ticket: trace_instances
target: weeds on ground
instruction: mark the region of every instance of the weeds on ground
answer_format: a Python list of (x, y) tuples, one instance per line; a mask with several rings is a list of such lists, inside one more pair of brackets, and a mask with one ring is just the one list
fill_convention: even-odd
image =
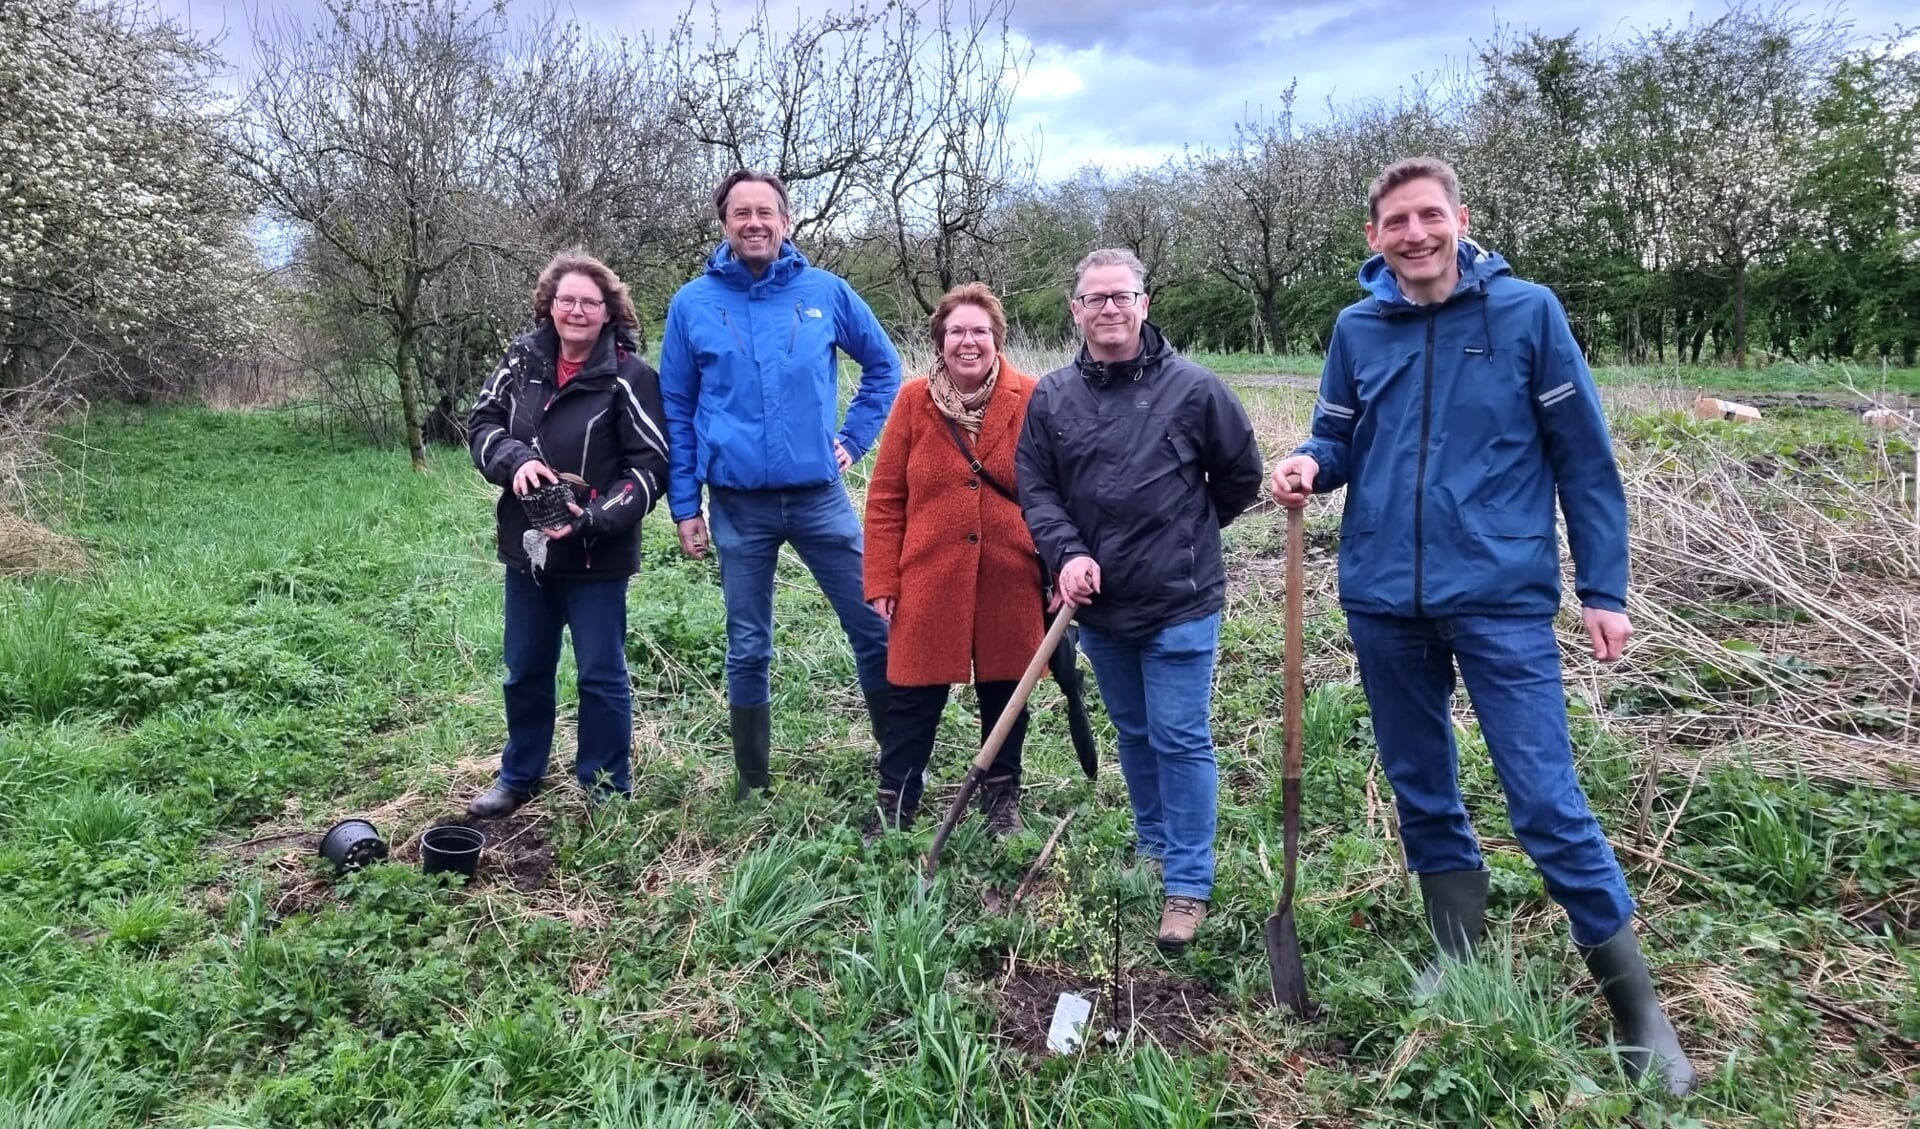
[[(1228, 530), (1232, 590), (1215, 693), (1222, 796), (1216, 899), (1196, 944), (1176, 958), (1152, 947), (1158, 886), (1137, 867), (1110, 728), (1094, 703), (1106, 757), (1097, 782), (1079, 775), (1050, 684), (1035, 690), (1024, 834), (995, 845), (969, 817), (929, 890), (917, 870), (932, 827), (861, 845), (873, 754), (849, 656), (826, 603), (790, 558), (777, 588), (775, 795), (734, 806), (725, 729), (722, 616), (712, 563), (685, 560), (652, 516), (630, 605), (637, 730), (634, 801), (590, 808), (560, 784), (527, 810), (550, 854), (538, 880), (508, 882), (499, 843), (474, 885), (419, 873), (416, 836), (485, 785), (499, 748), (500, 575), (490, 547), (489, 498), (459, 452), (438, 454), (432, 475), (397, 474), (390, 454), (337, 444), (282, 417), (148, 413), (90, 432), (89, 482), (69, 521), (97, 564), (87, 579), (0, 584), (0, 992), (0, 1123), (25, 1125), (784, 1126), (1613, 1125), (1901, 1125), (1916, 1113), (1920, 803), (1884, 757), (1849, 781), (1787, 726), (1776, 687), (1874, 685), (1844, 657), (1811, 654), (1793, 631), (1857, 613), (1846, 592), (1734, 591), (1666, 567), (1663, 616), (1641, 608), (1647, 664), (1596, 677), (1574, 662), (1568, 672), (1583, 777), (1642, 902), (1648, 959), (1708, 1086), (1679, 1104), (1626, 1084), (1608, 1047), (1609, 1024), (1537, 876), (1513, 844), (1466, 700), (1457, 711), (1466, 793), (1494, 871), (1491, 946), (1425, 1002), (1410, 989), (1429, 948), (1331, 590), (1336, 507), (1310, 514), (1306, 805), (1298, 918), (1318, 1023), (1292, 1024), (1268, 1001), (1261, 924), (1279, 890), (1281, 536), (1265, 508)], [(1778, 474), (1688, 478), (1703, 503), (1794, 515), (1857, 492), (1824, 520), (1871, 547), (1878, 447), (1848, 447), (1835, 419), (1733, 432), (1662, 416), (1622, 430), (1633, 467), (1732, 467), (1782, 442), (1834, 444), (1803, 463), (1774, 449)], [(1007, 1001), (1023, 975), (1187, 986), (1192, 1014), (1147, 1019), (1073, 1057), (1038, 1054)], [(1681, 739), (1694, 717), (1645, 696), (1700, 651), (1678, 625), (1759, 649), (1724, 648), (1684, 689), (1750, 719), (1751, 743)], [(388, 862), (338, 877), (313, 855), (319, 833), (342, 815), (370, 815), (393, 849)], [(942, 722), (927, 806), (942, 812), (979, 735), (964, 693)], [(1299, 398), (1277, 388), (1248, 396), (1265, 440), (1298, 426)], [(1078, 812), (1018, 907), (1009, 902), (1056, 820)], [(1911, 727), (1911, 704), (1890, 693), (1851, 705)], [(261, 505), (261, 480), (300, 483), (298, 504)], [(552, 773), (566, 779), (572, 750), (563, 728)], [(572, 701), (570, 661), (561, 672), (562, 718)]]

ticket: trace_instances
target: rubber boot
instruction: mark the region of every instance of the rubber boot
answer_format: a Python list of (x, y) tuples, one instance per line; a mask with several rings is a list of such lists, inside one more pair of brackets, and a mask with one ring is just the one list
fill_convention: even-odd
[(1484, 868), (1478, 870), (1426, 873), (1418, 875), (1428, 924), (1439, 954), (1417, 977), (1414, 988), (1416, 998), (1424, 998), (1437, 990), (1444, 974), (1444, 962), (1467, 962), (1473, 959), (1474, 951), (1483, 936), (1491, 871)]
[(1621, 1048), (1628, 1076), (1637, 1082), (1650, 1067), (1656, 1070), (1667, 1093), (1682, 1097), (1694, 1091), (1698, 1078), (1659, 1002), (1630, 922), (1603, 944), (1592, 948), (1576, 945), (1602, 991), (1614, 1018), (1614, 1043)]
[(754, 788), (770, 790), (770, 745), (771, 705), (747, 707), (730, 706), (730, 727), (737, 774), (735, 802), (744, 801)]

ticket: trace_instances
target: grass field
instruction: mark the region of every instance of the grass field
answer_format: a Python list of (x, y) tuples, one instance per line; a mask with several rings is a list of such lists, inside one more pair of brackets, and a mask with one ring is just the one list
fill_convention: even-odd
[[(1722, 365), (1629, 365), (1602, 363), (1594, 365), (1595, 380), (1604, 386), (1702, 391), (1708, 394), (1781, 396), (1802, 393), (1842, 393), (1855, 389), (1868, 396), (1891, 394), (1904, 397), (1920, 395), (1920, 368), (1849, 362), (1798, 362), (1779, 360), (1740, 370)], [(1225, 376), (1249, 376), (1274, 373), (1319, 377), (1325, 359), (1317, 355), (1279, 355), (1248, 353), (1196, 353), (1193, 358)]]
[[(1648, 959), (1706, 1084), (1686, 1103), (1632, 1091), (1606, 1047), (1606, 1013), (1508, 826), (1467, 705), (1459, 712), (1465, 786), (1495, 874), (1486, 959), (1423, 1005), (1408, 990), (1427, 948), (1332, 594), (1337, 502), (1311, 509), (1302, 939), (1320, 1021), (1296, 1025), (1269, 1003), (1260, 927), (1279, 887), (1282, 524), (1267, 507), (1228, 530), (1232, 587), (1215, 698), (1222, 802), (1217, 901), (1195, 948), (1169, 959), (1150, 945), (1158, 890), (1127, 867), (1129, 819), (1111, 746), (1097, 783), (1078, 775), (1050, 683), (1036, 691), (1025, 833), (999, 846), (964, 822), (928, 895), (915, 869), (932, 829), (862, 847), (857, 827), (873, 756), (846, 646), (807, 574), (787, 558), (778, 592), (774, 800), (733, 806), (725, 724), (723, 614), (713, 564), (680, 557), (662, 513), (650, 517), (629, 619), (637, 721), (633, 802), (589, 809), (562, 786), (498, 825), (480, 879), (469, 887), (418, 872), (416, 836), (486, 785), (500, 746), (500, 575), (490, 556), (489, 494), (460, 451), (438, 450), (429, 476), (286, 414), (107, 410), (69, 432), (43, 509), (90, 550), (84, 577), (0, 581), (0, 1126), (994, 1126), (1905, 1126), (1920, 1118), (1920, 593), (1910, 443), (1836, 411), (1782, 409), (1751, 429), (1647, 413), (1618, 421), (1636, 517), (1636, 650), (1619, 668), (1595, 669), (1567, 620), (1568, 683), (1583, 778), (1641, 899)], [(320, 832), (348, 814), (371, 818), (394, 848), (390, 863), (336, 879), (313, 854)], [(1118, 1039), (1065, 1059), (1040, 1050), (1055, 997), (1085, 989)], [(1246, 388), (1269, 457), (1304, 428), (1311, 392)], [(973, 746), (965, 696), (947, 715), (928, 804), (943, 811)], [(1017, 907), (1010, 895), (1070, 813), (1056, 853)], [(562, 731), (553, 777), (569, 779), (571, 735)]]

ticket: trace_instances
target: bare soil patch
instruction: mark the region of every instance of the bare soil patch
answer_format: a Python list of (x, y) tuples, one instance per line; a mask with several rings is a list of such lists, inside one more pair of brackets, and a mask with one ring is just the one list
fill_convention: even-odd
[(1070, 991), (1094, 1002), (1093, 1014), (1085, 1028), (1088, 1046), (1095, 1046), (1100, 1033), (1112, 1026), (1123, 1039), (1145, 1035), (1170, 1052), (1188, 1051), (1204, 1053), (1212, 1048), (1206, 1031), (1212, 1017), (1228, 1009), (1228, 1002), (1199, 981), (1156, 974), (1122, 973), (1118, 988), (1118, 1023), (1114, 1022), (1113, 984), (1039, 969), (1029, 969), (1016, 973), (1001, 985), (996, 998), (996, 1033), (1011, 1047), (1037, 1057), (1051, 1054), (1046, 1039), (1060, 994)]
[[(523, 809), (504, 816), (485, 818), (462, 816), (444, 822), (470, 827), (486, 836), (475, 881), (502, 878), (517, 891), (526, 892), (543, 886), (554, 866), (555, 849), (547, 833), (548, 817)], [(418, 857), (417, 839), (411, 846), (413, 859)]]

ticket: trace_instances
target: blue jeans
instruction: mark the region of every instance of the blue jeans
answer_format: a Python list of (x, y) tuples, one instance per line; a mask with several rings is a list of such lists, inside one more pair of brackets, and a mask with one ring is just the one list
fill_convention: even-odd
[(726, 662), (729, 704), (738, 707), (764, 706), (771, 701), (770, 670), (773, 654), (774, 581), (781, 543), (791, 543), (836, 613), (854, 653), (860, 684), (871, 696), (886, 689), (888, 625), (863, 599), (863, 533), (844, 485), (837, 483), (814, 487), (752, 491), (710, 488), (710, 525), (726, 610), (728, 642)]
[(1220, 621), (1219, 613), (1171, 626), (1142, 641), (1122, 640), (1082, 624), (1079, 641), (1093, 668), (1101, 698), (1117, 732), (1120, 763), (1132, 806), (1138, 853), (1162, 859), (1164, 893), (1210, 900), (1214, 875), (1214, 840), (1217, 826), (1218, 772), (1210, 725), (1211, 692)]
[(579, 701), (576, 776), (583, 788), (629, 793), (632, 732), (631, 693), (625, 654), (627, 580), (580, 581), (547, 579), (537, 582), (527, 574), (510, 568), (505, 573), (505, 660), (508, 672), (504, 687), (508, 740), (502, 756), (500, 783), (518, 792), (532, 793), (545, 775), (551, 754), (556, 712), (556, 681), (563, 627), (571, 631)]
[(1458, 786), (1458, 751), (1449, 712), (1456, 660), (1507, 803), (1509, 820), (1517, 839), (1541, 872), (1547, 891), (1567, 912), (1574, 941), (1585, 946), (1601, 944), (1626, 924), (1634, 909), (1622, 872), (1575, 775), (1559, 653), (1551, 616), (1465, 616), (1449, 618), (1403, 618), (1349, 612), (1347, 618), (1383, 766), (1393, 788), (1409, 865), (1417, 874), (1478, 870), (1484, 862)]

